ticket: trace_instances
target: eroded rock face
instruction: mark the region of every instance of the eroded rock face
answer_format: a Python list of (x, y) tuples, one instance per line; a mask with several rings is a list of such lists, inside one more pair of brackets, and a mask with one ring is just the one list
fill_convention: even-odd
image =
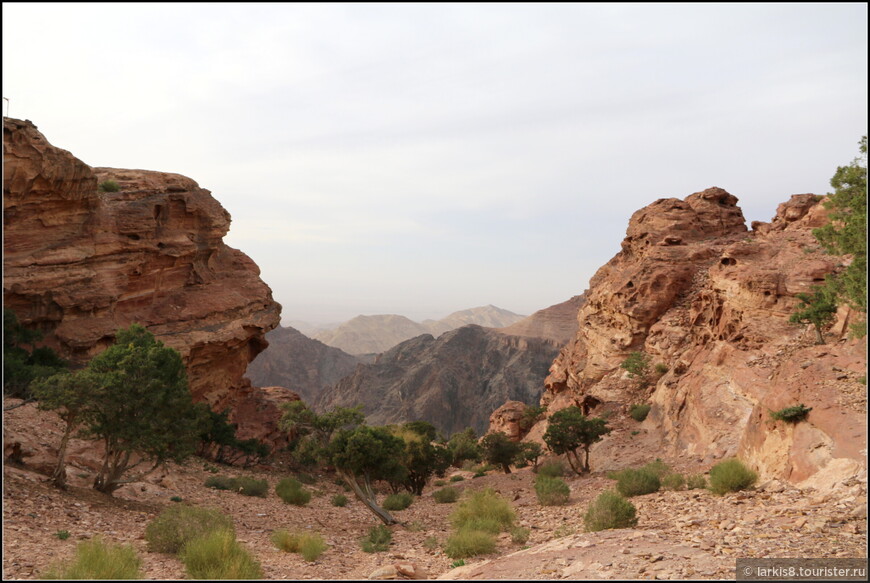
[(558, 349), (553, 342), (541, 339), (510, 336), (475, 325), (469, 325), (446, 333), (437, 338), (427, 334), (406, 341), (379, 356), (373, 364), (359, 365), (353, 373), (322, 393), (314, 407), (319, 410), (363, 404), (368, 422), (375, 425), (421, 420), (430, 422), (447, 435), (472, 426), (479, 436), (487, 430), (489, 413), (509, 399), (534, 404), (540, 397), (540, 382)]
[[(139, 322), (165, 344), (179, 350), (187, 366), (191, 391), (195, 399), (206, 401), (215, 409), (260, 409), (273, 400), (242, 377), (249, 362), (266, 347), (265, 333), (279, 324), (280, 305), (273, 301), (269, 287), (259, 278), (259, 269), (248, 256), (223, 244), (231, 218), (209, 192), (182, 175), (149, 171), (90, 167), (66, 151), (52, 146), (30, 121), (4, 119), (4, 305), (14, 310), (25, 325), (43, 330), (46, 343), (74, 361), (83, 362), (109, 346), (117, 329)], [(235, 416), (242, 435), (255, 436), (272, 431)], [(120, 192), (98, 192), (97, 184), (110, 178), (120, 185)]]
[(352, 373), (361, 360), (336, 348), (328, 346), (317, 340), (311, 339), (292, 327), (279, 327), (265, 335), (270, 345), (250, 365), (246, 373), (253, 383), (260, 386), (278, 385), (292, 389), (306, 404), (313, 404), (323, 389), (334, 384), (347, 375)]
[[(688, 455), (710, 462), (738, 453), (765, 476), (803, 481), (835, 461), (836, 467), (866, 468), (866, 455), (853, 444), (866, 442), (866, 397), (857, 380), (866, 370), (866, 342), (845, 339), (846, 322), (855, 315), (843, 308), (825, 347), (814, 347), (810, 330), (787, 322), (797, 305), (796, 293), (805, 292), (842, 264), (843, 258), (823, 254), (810, 230), (825, 223), (825, 212), (816, 195), (796, 195), (781, 206), (771, 223), (755, 223), (748, 233), (735, 197), (716, 187), (684, 199), (662, 199), (633, 214), (620, 252), (595, 274), (578, 315), (579, 331), (551, 366), (542, 401), (551, 413), (572, 404), (615, 403), (625, 410), (633, 403), (648, 401), (654, 406), (643, 427), (659, 432), (662, 449), (675, 456)], [(643, 387), (619, 366), (632, 351), (644, 351), (660, 369), (650, 374), (648, 388)], [(772, 422), (768, 412), (800, 403), (815, 407), (807, 422), (796, 425)]]

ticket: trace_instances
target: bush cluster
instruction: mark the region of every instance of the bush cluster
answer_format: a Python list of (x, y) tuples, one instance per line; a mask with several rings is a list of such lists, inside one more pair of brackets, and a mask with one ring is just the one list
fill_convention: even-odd
[(802, 404), (799, 405), (785, 408), (775, 412), (771, 410), (770, 414), (773, 419), (790, 423), (796, 423), (805, 420), (812, 408), (808, 408)]
[(236, 580), (251, 579), (259, 579), (263, 577), (263, 573), (259, 563), (251, 555), (248, 551), (237, 542), (235, 532), (230, 529), (219, 529), (186, 543), (180, 555), (185, 565), (187, 574), (193, 579), (229, 579)]
[(592, 532), (606, 529), (627, 528), (637, 525), (636, 509), (633, 504), (614, 491), (606, 491), (599, 495), (588, 509), (584, 517), (584, 523), (587, 531)]
[(145, 532), (148, 551), (171, 554), (178, 554), (187, 543), (212, 531), (228, 529), (233, 529), (232, 519), (215, 509), (201, 508), (179, 503), (166, 508), (153, 520), (147, 526)]
[(271, 539), (277, 548), (285, 552), (292, 552), (299, 553), (307, 562), (314, 562), (328, 547), (320, 534), (316, 533), (291, 533), (284, 529), (280, 529), (273, 533)]
[(722, 495), (728, 492), (734, 492), (748, 488), (754, 484), (758, 477), (757, 473), (751, 470), (736, 458), (732, 458), (717, 464), (710, 469), (710, 490), (717, 495)]
[(437, 490), (432, 494), (434, 499), (439, 503), (451, 503), (456, 502), (459, 496), (459, 490), (450, 486)]
[(141, 577), (140, 567), (141, 561), (133, 547), (129, 545), (117, 545), (104, 542), (101, 538), (97, 537), (92, 540), (84, 541), (77, 545), (74, 558), (70, 561), (54, 565), (43, 576), (47, 579), (91, 579), (110, 579), (114, 580), (127, 579), (137, 579)]
[(339, 507), (343, 507), (347, 505), (348, 499), (345, 495), (341, 494), (337, 494), (332, 497), (331, 502), (333, 506)]
[(300, 482), (294, 478), (284, 478), (276, 485), (275, 490), (277, 495), (281, 498), (284, 503), (299, 506), (305, 506), (310, 500), (311, 496), (311, 492), (304, 488)]
[(473, 492), (469, 497), (462, 501), (450, 516), (450, 520), (455, 529), (454, 533), (449, 537), (445, 546), (445, 552), (450, 558), (459, 559), (494, 552), (496, 541), (495, 535), (501, 532), (510, 532), (514, 527), (516, 513), (508, 502), (492, 489), (488, 488), (481, 491)]
[(686, 477), (686, 488), (690, 490), (695, 489), (703, 489), (707, 488), (707, 482), (705, 476), (702, 474), (693, 474)]
[(570, 494), (570, 490), (568, 486), (562, 479), (551, 477), (544, 475), (538, 475), (534, 484), (535, 490), (539, 503), (544, 506), (551, 506), (567, 504)]
[(387, 510), (392, 511), (404, 510), (412, 504), (413, 500), (413, 496), (409, 493), (405, 492), (400, 492), (402, 493), (393, 494), (386, 497), (382, 503), (382, 507)]
[(361, 547), (363, 551), (369, 553), (387, 551), (392, 538), (392, 532), (384, 525), (378, 525), (369, 529), (369, 533), (361, 541)]
[(98, 188), (99, 192), (118, 192), (120, 189), (120, 185), (115, 181), (110, 179), (99, 183)]
[(686, 480), (682, 474), (676, 473), (670, 473), (664, 475), (661, 479), (661, 487), (666, 490), (674, 490), (672, 491), (682, 490), (686, 484)]
[(616, 476), (617, 482), (617, 489), (620, 494), (626, 497), (630, 497), (652, 493), (658, 491), (661, 486), (660, 479), (656, 473), (645, 468), (639, 469), (626, 469), (618, 472)]
[(629, 414), (634, 420), (640, 422), (644, 421), (648, 414), (652, 406), (648, 404), (635, 404), (630, 407)]

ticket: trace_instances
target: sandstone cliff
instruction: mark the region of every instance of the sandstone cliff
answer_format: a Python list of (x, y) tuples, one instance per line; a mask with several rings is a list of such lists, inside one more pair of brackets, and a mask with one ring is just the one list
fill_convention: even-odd
[(370, 424), (383, 424), (417, 420), (429, 421), (447, 435), (470, 426), (480, 433), (486, 429), (489, 413), (507, 399), (532, 403), (537, 402), (541, 393), (541, 382), (559, 347), (550, 341), (532, 338), (511, 337), (473, 324), (446, 333), (437, 339), (430, 335), (423, 335), (404, 342), (383, 354), (372, 364), (358, 366), (355, 372), (324, 392), (314, 405), (318, 410), (362, 404)]
[(277, 327), (265, 336), (270, 345), (248, 366), (247, 375), (256, 386), (279, 386), (286, 387), (298, 394), (304, 402), (311, 404), (327, 386), (332, 386), (342, 378), (352, 373), (361, 359), (348, 354), (337, 348), (328, 346), (319, 341), (309, 338), (292, 327)]
[[(230, 216), (212, 196), (190, 179), (174, 173), (90, 167), (66, 151), (52, 146), (31, 122), (4, 118), (4, 305), (14, 310), (25, 325), (44, 331), (46, 343), (74, 361), (83, 362), (111, 344), (116, 330), (135, 322), (144, 325), (159, 339), (180, 352), (188, 368), (190, 388), (195, 399), (207, 401), (214, 409), (233, 408), (241, 437), (273, 437), (274, 428), (262, 423), (275, 412), (274, 400), (242, 378), (249, 362), (267, 346), (264, 335), (279, 323), (280, 305), (273, 301), (269, 287), (259, 278), (259, 268), (243, 253), (225, 245), (222, 239), (229, 229)], [(98, 183), (110, 179), (120, 184), (120, 192), (98, 192)]]
[[(843, 331), (852, 315), (844, 308), (825, 345), (815, 346), (809, 329), (787, 323), (797, 303), (795, 294), (805, 292), (849, 259), (823, 254), (810, 230), (827, 220), (818, 196), (797, 194), (780, 207), (771, 223), (755, 223), (748, 232), (736, 198), (718, 187), (680, 199), (661, 199), (633, 214), (620, 252), (596, 273), (577, 316), (579, 331), (552, 364), (542, 399), (551, 412), (575, 403), (594, 412), (598, 406), (626, 408), (633, 403), (650, 402), (653, 409), (642, 427), (658, 436), (658, 452), (710, 462), (737, 453), (765, 476), (800, 482), (813, 476), (838, 481), (866, 473), (866, 387), (858, 380), (866, 374), (866, 340), (848, 340)], [(618, 366), (633, 351), (643, 351), (660, 367), (644, 390)], [(807, 421), (794, 425), (773, 421), (768, 412), (800, 403), (814, 408)], [(608, 463), (617, 455), (604, 440), (592, 458)], [(532, 432), (540, 437), (545, 421)]]

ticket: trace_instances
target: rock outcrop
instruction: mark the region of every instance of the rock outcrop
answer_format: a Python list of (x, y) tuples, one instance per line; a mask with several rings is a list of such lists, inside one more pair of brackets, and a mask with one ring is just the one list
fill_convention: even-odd
[[(625, 410), (630, 404), (649, 401), (653, 408), (643, 427), (659, 434), (661, 451), (708, 461), (738, 454), (761, 472), (763, 478), (774, 477), (801, 482), (824, 468), (836, 469), (842, 479), (866, 472), (866, 387), (858, 381), (866, 372), (866, 340), (848, 340), (844, 333), (850, 310), (841, 310), (839, 323), (828, 333), (830, 344), (816, 347), (808, 330), (787, 322), (797, 304), (796, 293), (807, 291), (848, 259), (823, 254), (810, 230), (825, 223), (827, 216), (818, 196), (797, 194), (780, 207), (772, 223), (755, 223), (748, 233), (736, 198), (718, 187), (680, 199), (662, 199), (633, 214), (620, 252), (594, 275), (578, 316), (579, 332), (552, 364), (542, 400), (551, 413), (573, 403), (592, 410), (603, 404), (617, 404)], [(657, 366), (646, 389), (619, 367), (632, 351), (644, 351)], [(768, 412), (801, 403), (814, 408), (807, 421), (794, 425), (773, 421)], [(606, 438), (592, 459), (607, 459)]]
[(247, 374), (255, 386), (279, 386), (289, 388), (306, 403), (313, 404), (321, 392), (328, 386), (332, 386), (342, 378), (352, 373), (358, 364), (362, 362), (360, 358), (348, 354), (337, 348), (328, 346), (317, 340), (311, 339), (292, 327), (278, 327), (265, 335), (269, 345), (248, 367)]
[[(259, 269), (248, 256), (222, 243), (230, 224), (230, 216), (212, 196), (190, 179), (177, 174), (138, 170), (92, 168), (64, 150), (52, 146), (31, 122), (4, 118), (4, 305), (14, 310), (22, 323), (45, 333), (45, 342), (73, 361), (85, 361), (111, 344), (117, 329), (140, 322), (166, 345), (178, 349), (188, 367), (190, 388), (195, 399), (208, 402), (215, 410), (262, 411), (274, 405), (267, 394), (251, 386), (243, 376), (248, 363), (266, 347), (265, 333), (279, 324), (280, 305), (273, 301), (270, 288), (259, 278)], [(240, 437), (262, 437), (273, 430), (236, 414)], [(98, 192), (98, 183), (113, 179), (121, 188), (116, 192)]]
[(509, 336), (473, 324), (446, 333), (437, 339), (427, 334), (404, 342), (379, 356), (373, 364), (359, 365), (354, 373), (323, 393), (314, 406), (319, 410), (362, 404), (370, 424), (384, 424), (418, 420), (428, 421), (448, 435), (471, 426), (481, 435), (486, 429), (490, 412), (509, 399), (535, 404), (541, 396), (541, 381), (558, 350), (558, 345), (547, 340)]

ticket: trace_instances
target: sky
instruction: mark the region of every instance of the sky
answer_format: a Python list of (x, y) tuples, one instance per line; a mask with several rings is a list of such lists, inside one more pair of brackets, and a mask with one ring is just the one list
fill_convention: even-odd
[(867, 7), (866, 3), (782, 4), (193, 4), (44, 4), (3, 2), (3, 115), (33, 121), (53, 145), (66, 149), (90, 165), (175, 172), (193, 178), (232, 214), (227, 243), (252, 257), (283, 310), (282, 321), (339, 322), (360, 314), (401, 314), (415, 320), (443, 317), (454, 311), (489, 304), (527, 315), (585, 291), (590, 277), (619, 250), (631, 213), (662, 197), (684, 197), (715, 185), (737, 196), (747, 221), (770, 221), (778, 205), (797, 193), (827, 193), (834, 170), (858, 156), (858, 140), (867, 133)]

